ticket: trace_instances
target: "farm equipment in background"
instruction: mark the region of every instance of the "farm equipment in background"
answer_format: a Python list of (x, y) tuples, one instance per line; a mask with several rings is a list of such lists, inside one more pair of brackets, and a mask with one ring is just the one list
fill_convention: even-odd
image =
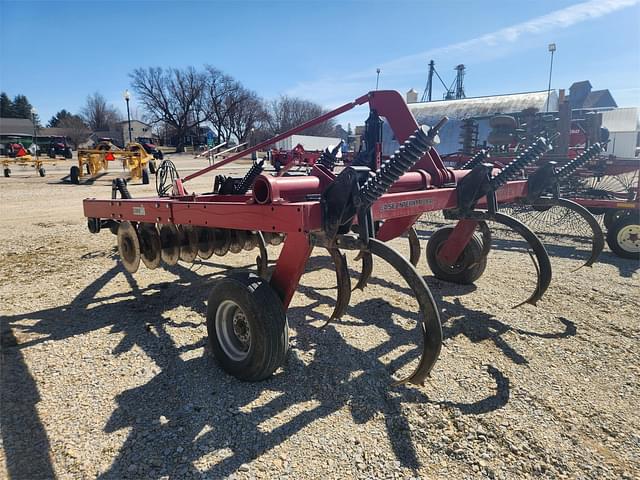
[(47, 146), (45, 147), (49, 158), (56, 158), (56, 156), (61, 156), (66, 159), (72, 159), (72, 151), (71, 147), (68, 143), (66, 137), (60, 136), (55, 137), (51, 137)]
[(3, 146), (3, 154), (5, 155), (0, 156), (0, 162), (3, 166), (3, 171), (4, 177), (10, 177), (12, 172), (10, 166), (15, 165), (23, 167), (27, 167), (29, 166), (35, 169), (41, 177), (45, 177), (46, 173), (44, 166), (46, 164), (56, 164), (56, 162), (46, 159), (37, 155), (31, 155), (27, 149), (20, 143), (8, 143)]
[(163, 152), (157, 148), (157, 146), (153, 143), (153, 139), (146, 137), (138, 137), (134, 140), (142, 146), (147, 154), (152, 155), (154, 159), (159, 160), (163, 160), (164, 156)]
[[(501, 170), (480, 161), (470, 169), (454, 170), (446, 168), (434, 147), (438, 141), (437, 133), (447, 118), (430, 128), (418, 125), (401, 96), (395, 91), (374, 91), (304, 124), (181, 179), (173, 163), (165, 160), (158, 169), (157, 197), (133, 199), (121, 178), (114, 180), (111, 200), (85, 199), (83, 205), (91, 234), (107, 228), (117, 235), (118, 250), (125, 269), (134, 273), (142, 262), (149, 268), (186, 262), (259, 248), (256, 273), (233, 273), (215, 283), (208, 300), (207, 325), (211, 350), (224, 370), (242, 380), (255, 381), (269, 377), (284, 361), (288, 346), (287, 310), (314, 247), (327, 249), (336, 267), (337, 291), (336, 307), (328, 321), (340, 319), (349, 304), (352, 288), (344, 250), (356, 250), (363, 266), (356, 288), (364, 289), (372, 271), (374, 257), (386, 261), (406, 280), (419, 307), (422, 353), (414, 372), (398, 382), (423, 383), (439, 356), (443, 339), (439, 310), (425, 281), (414, 268), (420, 257), (420, 244), (413, 225), (424, 212), (442, 210), (458, 224), (435, 231), (426, 246), (428, 264), (437, 278), (456, 283), (472, 283), (483, 275), (492, 241), (487, 221), (500, 223), (522, 235), (530, 246), (538, 275), (535, 291), (522, 303), (537, 304), (551, 282), (551, 266), (547, 252), (537, 236), (524, 224), (498, 210), (500, 204), (518, 201), (534, 203), (555, 183), (556, 172), (541, 168), (530, 180), (516, 180), (521, 169), (538, 161), (550, 148), (550, 142), (540, 136)], [(216, 177), (214, 193), (189, 193), (184, 185), (189, 181), (365, 103), (369, 104), (372, 116), (385, 117), (402, 147), (378, 168), (370, 168), (366, 163), (381, 149), (377, 141), (367, 141), (368, 152), (336, 175), (329, 167), (337, 160), (326, 150), (306, 176), (274, 177), (263, 173), (264, 161), (256, 162), (243, 178)], [(603, 246), (602, 231), (586, 209), (554, 195), (544, 199), (545, 205), (568, 204), (592, 226), (594, 238), (589, 266), (595, 261)], [(384, 242), (408, 234), (411, 251), (409, 261)], [(268, 271), (266, 244), (284, 243), (272, 273)]]
[[(607, 230), (607, 244), (616, 255), (625, 258), (640, 259), (640, 158), (621, 158), (606, 154), (606, 145), (609, 138), (609, 131), (602, 127), (602, 115), (594, 112), (585, 113), (581, 118), (572, 118), (568, 103), (561, 98), (559, 114), (541, 114), (534, 109), (523, 110), (519, 116), (499, 115), (490, 118), (489, 124), (492, 129), (486, 141), (493, 146), (477, 145), (477, 124), (471, 118), (462, 122), (460, 153), (445, 156), (445, 164), (460, 169), (469, 168), (475, 155), (483, 155), (483, 161), (490, 161), (498, 168), (509, 163), (528, 142), (537, 135), (558, 134), (555, 143), (556, 152), (545, 156), (539, 163), (523, 169), (523, 179), (533, 173), (539, 166), (551, 161), (560, 169), (589, 152), (578, 164), (573, 163), (572, 175), (563, 177), (556, 187), (561, 195), (585, 207), (595, 215), (601, 216), (600, 220)], [(580, 236), (585, 226), (583, 222), (564, 207), (514, 205), (509, 209), (510, 213), (540, 232), (550, 228), (563, 230), (565, 234)], [(597, 144), (601, 146), (595, 152), (591, 147)]]
[(79, 184), (81, 179), (86, 175), (93, 177), (97, 176), (101, 172), (107, 172), (109, 166), (109, 162), (120, 160), (124, 169), (128, 170), (131, 178), (135, 180), (140, 178), (143, 184), (149, 184), (150, 174), (155, 173), (156, 167), (153, 155), (147, 152), (143, 146), (136, 142), (128, 143), (124, 149), (120, 149), (108, 139), (101, 139), (93, 149), (78, 149), (78, 165), (70, 168), (70, 181), (75, 184)]

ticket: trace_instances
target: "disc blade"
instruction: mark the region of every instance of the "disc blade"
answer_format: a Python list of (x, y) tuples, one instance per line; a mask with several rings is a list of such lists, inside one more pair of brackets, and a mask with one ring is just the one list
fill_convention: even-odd
[(214, 237), (213, 230), (209, 228), (203, 227), (197, 227), (198, 243), (198, 255), (203, 259), (209, 259), (213, 255), (214, 251)]
[(227, 229), (214, 229), (214, 251), (215, 255), (219, 256), (223, 256), (227, 254), (229, 250), (230, 246), (231, 236), (231, 231)]
[(177, 228), (174, 224), (165, 224), (167, 225), (162, 225), (159, 232), (161, 241), (161, 258), (163, 262), (170, 266), (176, 265), (179, 259), (180, 249), (180, 237)]
[(140, 242), (135, 228), (128, 220), (120, 223), (118, 230), (118, 240), (117, 240), (119, 256), (123, 265), (128, 272), (134, 273), (138, 270), (140, 262)]
[(198, 253), (198, 238), (196, 229), (190, 225), (181, 225), (179, 229), (180, 235), (180, 252), (179, 256), (182, 261), (189, 263), (195, 261)]
[(155, 224), (145, 223), (139, 227), (138, 232), (140, 240), (141, 258), (147, 268), (152, 269), (159, 267), (161, 260), (161, 243), (160, 236), (156, 227)]

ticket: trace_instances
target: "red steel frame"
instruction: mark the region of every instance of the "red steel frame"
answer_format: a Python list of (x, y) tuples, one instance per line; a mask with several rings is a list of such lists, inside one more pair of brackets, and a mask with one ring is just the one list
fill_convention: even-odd
[[(294, 294), (313, 248), (310, 233), (322, 231), (322, 217), (320, 201), (289, 201), (285, 198), (278, 202), (262, 204), (256, 202), (253, 195), (185, 195), (180, 196), (133, 199), (113, 199), (109, 200), (85, 199), (83, 203), (85, 216), (89, 218), (122, 221), (183, 224), (196, 226), (287, 233), (284, 244), (270, 281), (271, 286), (278, 292), (286, 310)], [(455, 208), (457, 204), (457, 191), (451, 184), (468, 172), (446, 169), (435, 149), (431, 149), (413, 168), (422, 175), (427, 172), (432, 188), (384, 194), (372, 207), (373, 219), (386, 221), (379, 230), (376, 238), (385, 241), (401, 236), (424, 212)], [(389, 122), (399, 142), (404, 141), (419, 127), (399, 93), (394, 91), (375, 91), (363, 96), (328, 113), (184, 178), (183, 183), (278, 141), (366, 102)], [(441, 257), (453, 261), (459, 257), (475, 230), (477, 222), (472, 220), (460, 220), (441, 250)], [(508, 183), (496, 192), (498, 202), (508, 202), (527, 196), (527, 181), (517, 181)]]

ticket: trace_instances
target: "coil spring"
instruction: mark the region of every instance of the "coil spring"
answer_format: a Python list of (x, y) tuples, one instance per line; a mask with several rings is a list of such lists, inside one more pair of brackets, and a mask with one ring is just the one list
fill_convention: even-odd
[(481, 150), (477, 153), (465, 163), (461, 167), (457, 168), (460, 170), (471, 169), (477, 165), (483, 162), (487, 157), (486, 150)]
[(378, 199), (405, 173), (426, 153), (433, 144), (433, 139), (435, 136), (435, 128), (430, 131), (428, 131), (426, 126), (420, 126), (413, 135), (409, 137), (394, 155), (379, 168), (374, 177), (369, 178), (360, 190), (360, 196), (361, 205), (366, 206), (370, 206)]
[(256, 178), (261, 174), (264, 169), (264, 158), (258, 162), (254, 163), (239, 183), (234, 186), (234, 194), (243, 194), (247, 193), (252, 186)]
[(550, 145), (545, 138), (540, 137), (535, 141), (511, 162), (497, 175), (491, 179), (491, 188), (496, 189), (502, 186), (508, 181), (513, 179), (517, 176), (519, 171), (526, 166), (538, 160), (540, 156), (550, 150)]
[(557, 178), (562, 178), (570, 175), (573, 173), (580, 167), (592, 159), (602, 151), (603, 146), (599, 143), (595, 143), (588, 148), (580, 155), (560, 168), (556, 173)]

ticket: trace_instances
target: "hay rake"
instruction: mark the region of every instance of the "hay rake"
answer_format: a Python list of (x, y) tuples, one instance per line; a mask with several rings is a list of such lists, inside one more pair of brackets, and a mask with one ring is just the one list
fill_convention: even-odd
[[(526, 225), (498, 210), (499, 203), (519, 201), (563, 202), (557, 195), (540, 200), (542, 193), (553, 186), (556, 172), (546, 169), (527, 181), (515, 180), (521, 170), (549, 150), (549, 142), (541, 137), (502, 170), (480, 161), (469, 170), (447, 170), (435, 148), (438, 132), (446, 118), (431, 128), (418, 125), (399, 93), (392, 91), (375, 91), (273, 138), (181, 179), (172, 163), (165, 161), (158, 170), (158, 197), (133, 199), (121, 179), (114, 180), (111, 200), (84, 199), (84, 213), (93, 234), (107, 227), (117, 234), (120, 257), (125, 268), (135, 273), (141, 261), (149, 268), (184, 261), (259, 248), (257, 273), (233, 272), (217, 282), (209, 295), (207, 321), (210, 348), (222, 368), (239, 379), (255, 381), (269, 377), (284, 361), (288, 346), (287, 310), (314, 247), (325, 248), (335, 263), (338, 295), (330, 321), (342, 317), (350, 301), (351, 287), (344, 250), (356, 250), (363, 266), (356, 288), (364, 288), (372, 271), (374, 256), (386, 262), (404, 278), (417, 300), (421, 314), (422, 353), (414, 372), (397, 383), (423, 384), (439, 355), (443, 338), (439, 310), (423, 278), (415, 270), (421, 250), (413, 225), (424, 212), (443, 211), (458, 224), (435, 232), (427, 246), (427, 259), (436, 277), (467, 284), (481, 277), (492, 242), (487, 221), (498, 222), (520, 233), (531, 247), (538, 274), (535, 291), (523, 303), (536, 304), (551, 283), (551, 267), (545, 247)], [(376, 170), (357, 162), (337, 173), (332, 172), (332, 152), (326, 152), (307, 176), (275, 177), (262, 173), (263, 162), (255, 163), (243, 178), (216, 177), (213, 193), (189, 193), (184, 186), (188, 181), (367, 102), (373, 115), (385, 118), (402, 146)], [(411, 249), (410, 262), (385, 242), (407, 233)], [(283, 245), (270, 278), (267, 269), (267, 243)], [(368, 157), (380, 161), (378, 145), (368, 141)], [(593, 218), (586, 210), (577, 208), (581, 215)], [(601, 232), (594, 220), (594, 236)], [(594, 241), (594, 258), (600, 253)]]

